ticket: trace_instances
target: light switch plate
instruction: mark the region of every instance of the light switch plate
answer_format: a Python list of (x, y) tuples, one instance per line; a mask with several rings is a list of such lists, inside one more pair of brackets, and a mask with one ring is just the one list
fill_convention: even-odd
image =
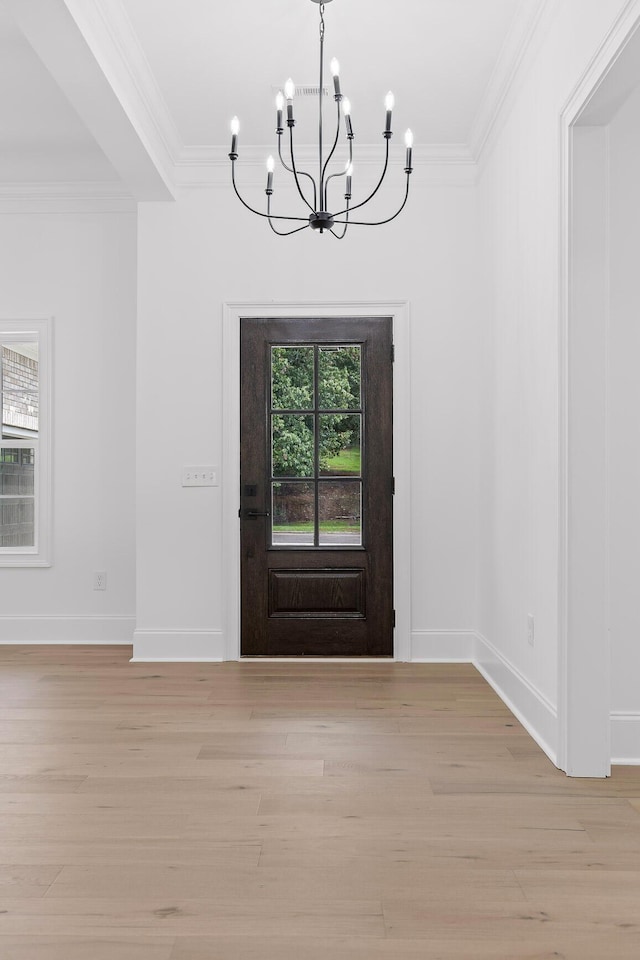
[(214, 466), (184, 466), (182, 470), (182, 486), (187, 487), (196, 486), (200, 487), (205, 486), (218, 486), (218, 468)]

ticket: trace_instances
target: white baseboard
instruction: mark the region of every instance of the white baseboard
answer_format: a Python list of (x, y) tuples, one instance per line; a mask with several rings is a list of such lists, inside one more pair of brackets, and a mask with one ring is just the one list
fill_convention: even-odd
[(422, 631), (413, 631), (411, 635), (411, 641), (410, 662), (472, 662), (475, 654), (475, 641), (476, 635), (474, 631), (435, 630), (424, 630)]
[(485, 637), (477, 632), (474, 665), (553, 763), (557, 766), (557, 752), (553, 745), (557, 743), (557, 710), (549, 700), (507, 660), (499, 652)]
[(166, 630), (136, 629), (133, 634), (133, 654), (130, 662), (218, 662), (224, 660), (224, 644), (222, 631), (212, 630)]
[(616, 765), (640, 765), (640, 713), (636, 712), (625, 713), (621, 712), (611, 712), (611, 749), (612, 757), (611, 764)]
[(135, 617), (113, 616), (0, 616), (0, 644), (34, 645), (131, 644), (135, 625)]

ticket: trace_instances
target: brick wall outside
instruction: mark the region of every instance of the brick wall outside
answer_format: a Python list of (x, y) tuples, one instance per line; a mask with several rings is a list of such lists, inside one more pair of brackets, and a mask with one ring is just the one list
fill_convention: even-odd
[(3, 345), (2, 352), (3, 424), (29, 430), (38, 431), (38, 362)]

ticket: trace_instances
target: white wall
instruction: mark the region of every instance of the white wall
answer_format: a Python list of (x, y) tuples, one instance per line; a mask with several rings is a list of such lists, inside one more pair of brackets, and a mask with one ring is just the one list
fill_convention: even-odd
[[(0, 642), (105, 642), (131, 641), (135, 604), (134, 562), (135, 422), (136, 219), (134, 213), (3, 214), (0, 218), (0, 314), (5, 318), (53, 318), (53, 562), (50, 568), (0, 570)], [(107, 570), (109, 588), (104, 592), (93, 591), (94, 570)]]
[[(479, 623), (482, 636), (479, 658), (486, 671), (518, 711), (538, 740), (555, 756), (557, 748), (558, 642), (558, 386), (561, 149), (560, 120), (563, 108), (625, 3), (620, 0), (558, 0), (547, 5), (538, 31), (480, 164), (479, 199), (491, 319), (484, 354), (484, 377), (489, 394), (481, 415), (483, 421)], [(535, 617), (535, 645), (527, 643), (527, 616)]]
[(354, 231), (344, 242), (306, 232), (290, 238), (275, 238), (266, 224), (244, 210), (233, 195), (225, 175), (223, 185), (184, 191), (175, 204), (145, 204), (140, 207), (139, 229), (137, 603), (136, 655), (180, 656), (196, 649), (220, 656), (222, 623), (221, 572), (226, 559), (221, 552), (221, 488), (183, 489), (180, 485), (181, 466), (192, 463), (220, 465), (222, 426), (221, 347), (223, 302), (236, 300), (410, 300), (412, 315), (412, 543), (414, 656), (449, 652), (455, 639), (445, 631), (471, 633), (476, 622), (477, 498), (477, 404), (480, 385), (477, 358), (484, 325), (480, 306), (474, 188), (466, 172), (452, 170), (446, 183), (431, 182), (428, 170), (414, 174), (413, 194), (403, 215), (389, 226)]
[(640, 165), (640, 87), (616, 115), (609, 127), (610, 269), (609, 364), (609, 473), (610, 571), (611, 704), (614, 721), (612, 727), (612, 749), (614, 757), (640, 756), (640, 605), (638, 601), (640, 594), (640, 431), (637, 424), (640, 407), (640, 275), (638, 269), (638, 251), (640, 247), (640, 184), (638, 180)]

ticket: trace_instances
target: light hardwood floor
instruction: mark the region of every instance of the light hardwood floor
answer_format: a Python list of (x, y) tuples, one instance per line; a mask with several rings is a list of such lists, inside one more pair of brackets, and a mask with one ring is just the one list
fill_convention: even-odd
[(5, 960), (524, 960), (637, 960), (640, 956), (640, 768), (616, 768), (610, 781), (570, 780), (556, 770), (475, 670), (467, 665), (321, 663), (129, 664), (129, 647), (0, 647), (0, 959)]

